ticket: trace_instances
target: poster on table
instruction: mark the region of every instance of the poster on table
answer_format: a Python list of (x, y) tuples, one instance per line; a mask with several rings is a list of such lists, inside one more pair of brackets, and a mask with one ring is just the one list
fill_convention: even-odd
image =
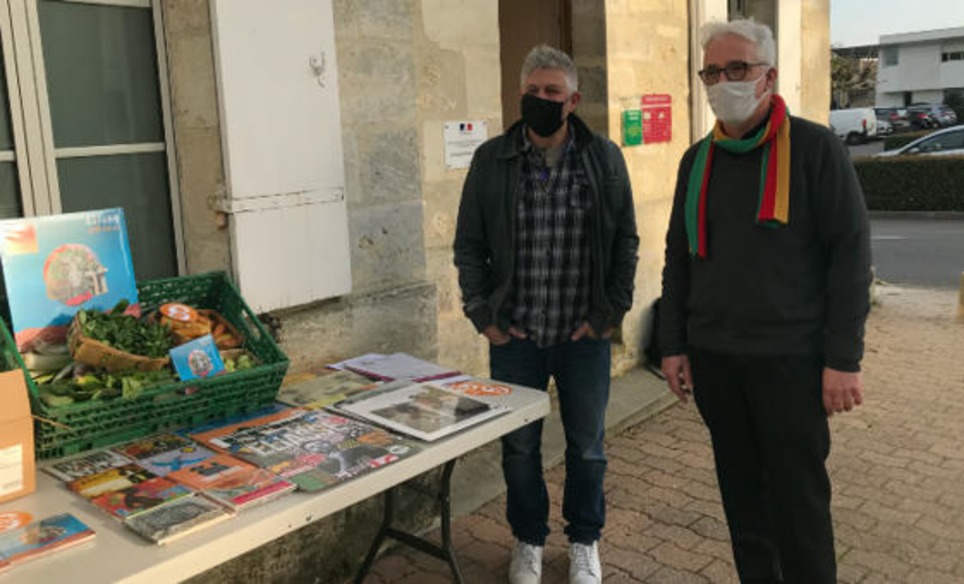
[(119, 208), (0, 221), (0, 256), (7, 292), (13, 331), (18, 349), (27, 350), (38, 337), (45, 341), (61, 342), (65, 336), (67, 327), (76, 312), (82, 309), (109, 310), (124, 299), (130, 303), (127, 311), (136, 314), (139, 310), (136, 284), (123, 210)]

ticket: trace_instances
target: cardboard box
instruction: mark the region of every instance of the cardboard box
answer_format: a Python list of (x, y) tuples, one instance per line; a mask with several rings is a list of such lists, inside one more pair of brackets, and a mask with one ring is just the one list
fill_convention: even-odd
[(22, 369), (0, 373), (0, 502), (11, 500), (33, 492), (35, 488), (35, 459), (33, 425), (27, 390)]

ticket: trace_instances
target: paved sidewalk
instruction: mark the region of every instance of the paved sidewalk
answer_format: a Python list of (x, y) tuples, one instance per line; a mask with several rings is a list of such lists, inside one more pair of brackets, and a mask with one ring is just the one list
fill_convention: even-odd
[[(878, 289), (879, 302), (868, 323), (865, 369), (866, 402), (858, 411), (832, 418), (833, 448), (830, 465), (834, 486), (833, 506), (841, 582), (879, 582), (964, 583), (964, 322), (956, 318), (957, 292), (888, 287)], [(607, 488), (609, 507), (608, 523), (600, 546), (605, 582), (736, 582), (716, 484), (708, 435), (693, 405), (675, 405), (610, 436), (607, 447), (610, 460)], [(505, 583), (511, 536), (503, 518), (504, 496), (456, 519), (453, 528), (459, 562), (468, 583)], [(399, 546), (380, 558), (367, 582), (426, 584), (452, 581), (444, 563)], [(547, 472), (552, 506), (552, 533), (547, 544), (543, 583), (566, 582), (568, 564), (559, 508), (564, 470), (558, 464)], [(650, 375), (638, 370), (633, 376)]]

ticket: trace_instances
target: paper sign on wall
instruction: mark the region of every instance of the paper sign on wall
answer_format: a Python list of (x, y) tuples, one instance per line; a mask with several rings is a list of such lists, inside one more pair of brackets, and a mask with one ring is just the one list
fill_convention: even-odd
[(649, 94), (642, 96), (641, 101), (643, 142), (647, 144), (658, 142), (669, 142), (672, 138), (671, 99), (670, 94)]
[(443, 132), (445, 164), (447, 169), (455, 169), (468, 168), (475, 150), (487, 139), (487, 123), (483, 121), (463, 121), (459, 122), (444, 122)]
[(642, 127), (642, 118), (640, 109), (624, 109), (622, 113), (622, 122), (623, 146), (633, 146), (641, 144), (643, 140)]

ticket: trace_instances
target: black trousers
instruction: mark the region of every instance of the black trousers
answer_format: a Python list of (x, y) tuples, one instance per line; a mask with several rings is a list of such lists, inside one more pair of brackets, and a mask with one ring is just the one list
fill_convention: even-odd
[(831, 490), (825, 463), (830, 449), (829, 423), (822, 405), (822, 359), (818, 356), (738, 356), (693, 349), (690, 356), (693, 375), (695, 403), (711, 434), (719, 486), (732, 542), (735, 563), (741, 582), (835, 583), (836, 567), (830, 506)]

